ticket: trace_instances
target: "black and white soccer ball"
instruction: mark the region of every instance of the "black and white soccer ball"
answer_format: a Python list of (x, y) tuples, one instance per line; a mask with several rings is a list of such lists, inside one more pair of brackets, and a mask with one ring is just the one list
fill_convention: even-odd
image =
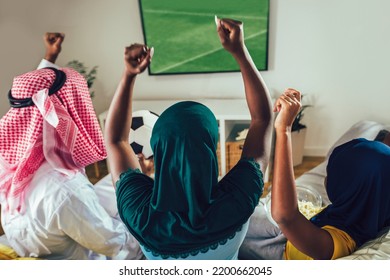
[(148, 110), (139, 110), (132, 113), (132, 122), (131, 129), (129, 135), (129, 142), (135, 154), (143, 154), (145, 158), (150, 158), (153, 154), (150, 144), (151, 134), (152, 136), (152, 130), (158, 118), (158, 115)]

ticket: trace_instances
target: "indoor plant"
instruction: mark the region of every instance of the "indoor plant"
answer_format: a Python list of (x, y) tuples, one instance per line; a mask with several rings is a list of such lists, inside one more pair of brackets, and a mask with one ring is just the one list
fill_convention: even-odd
[(66, 66), (72, 68), (84, 76), (85, 80), (86, 79), (90, 94), (91, 98), (94, 97), (94, 91), (91, 91), (91, 89), (96, 78), (98, 65), (93, 67), (88, 71), (88, 68), (81, 62), (77, 60), (71, 60), (73, 61), (68, 62)]
[(305, 124), (302, 123), (302, 121), (304, 114), (303, 114), (306, 108), (311, 107), (311, 105), (303, 105), (297, 115), (292, 125), (291, 132), (292, 151), (293, 153), (293, 166), (295, 166), (301, 164), (303, 160), (304, 146), (306, 135), (307, 128)]
[(297, 131), (299, 132), (302, 129), (306, 128), (306, 125), (301, 122), (304, 115), (303, 113), (306, 108), (311, 107), (311, 105), (303, 105), (297, 115), (292, 125), (292, 132)]

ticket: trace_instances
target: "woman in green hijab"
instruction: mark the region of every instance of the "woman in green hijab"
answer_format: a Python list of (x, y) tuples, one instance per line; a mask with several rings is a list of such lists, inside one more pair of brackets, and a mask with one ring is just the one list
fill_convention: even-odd
[(216, 118), (206, 106), (192, 101), (185, 101), (172, 105), (161, 114), (153, 129), (151, 141), (154, 156), (155, 172), (154, 180), (141, 173), (138, 160), (128, 143), (128, 137), (131, 124), (133, 89), (136, 77), (146, 69), (151, 61), (153, 50), (144, 45), (135, 44), (125, 49), (125, 70), (110, 107), (106, 122), (106, 138), (109, 163), (117, 195), (118, 211), (123, 221), (140, 244), (147, 259), (237, 259), (238, 251), (247, 230), (249, 218), (253, 212), (263, 191), (263, 176), (268, 164), (271, 144), (272, 114), (271, 100), (267, 89), (249, 54), (243, 39), (243, 23), (230, 19), (217, 19), (217, 32), (222, 45), (236, 60), (242, 73), (246, 97), (251, 117), (251, 122), (240, 160), (235, 167), (218, 182), (218, 165), (216, 152), (218, 139), (218, 126)]

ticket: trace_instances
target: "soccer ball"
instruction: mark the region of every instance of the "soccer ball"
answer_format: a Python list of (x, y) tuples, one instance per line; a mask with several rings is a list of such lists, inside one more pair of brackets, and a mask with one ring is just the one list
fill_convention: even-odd
[(146, 159), (154, 155), (150, 145), (150, 141), (153, 127), (156, 122), (158, 118), (158, 115), (148, 110), (141, 110), (133, 112), (132, 117), (132, 122), (131, 129), (129, 135), (129, 142), (136, 155), (142, 153)]

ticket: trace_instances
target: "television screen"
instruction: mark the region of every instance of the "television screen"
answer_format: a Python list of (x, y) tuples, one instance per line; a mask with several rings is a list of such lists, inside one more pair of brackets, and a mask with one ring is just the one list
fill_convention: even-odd
[(224, 50), (217, 35), (214, 17), (223, 18), (231, 18), (242, 21), (244, 25), (244, 35), (246, 45), (256, 65), (259, 70), (267, 70), (268, 44), (269, 0), (139, 0), (145, 44), (154, 48), (154, 57), (149, 69), (149, 74), (154, 75), (225, 72), (239, 71), (238, 65), (229, 53)]

